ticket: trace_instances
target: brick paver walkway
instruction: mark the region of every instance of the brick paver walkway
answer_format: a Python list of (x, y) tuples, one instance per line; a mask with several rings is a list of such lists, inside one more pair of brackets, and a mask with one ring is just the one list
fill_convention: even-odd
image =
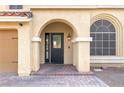
[(124, 87), (124, 67), (110, 67), (102, 69), (102, 71), (94, 71), (94, 74), (99, 78), (105, 82), (105, 83), (111, 87)]
[(90, 75), (88, 74), (94, 74), (92, 72), (84, 73), (79, 73), (76, 68), (72, 65), (62, 65), (48, 64), (43, 64), (45, 65), (41, 65), (41, 67), (39, 71), (38, 72), (34, 72), (33, 75), (83, 75), (81, 74), (85, 75), (83, 74), (88, 75), (86, 74)]
[(103, 82), (103, 81), (98, 78), (93, 74), (87, 74), (83, 75), (83, 74), (77, 72), (75, 68), (72, 66), (62, 66), (62, 65), (60, 66), (54, 65), (50, 67), (49, 66), (51, 65), (45, 65), (41, 66), (41, 68), (38, 73), (34, 73), (29, 77), (19, 77), (14, 73), (0, 73), (0, 84), (1, 88), (3, 86), (12, 86), (19, 87), (17, 86), (24, 87), (38, 87), (42, 86), (47, 87), (107, 87), (108, 85)]

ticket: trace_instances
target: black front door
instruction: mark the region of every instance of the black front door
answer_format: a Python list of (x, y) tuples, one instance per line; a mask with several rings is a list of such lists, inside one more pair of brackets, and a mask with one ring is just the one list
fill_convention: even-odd
[(45, 54), (47, 59), (45, 59), (46, 61), (46, 63), (59, 64), (63, 64), (64, 62), (64, 34), (62, 33), (46, 33), (46, 36), (45, 34), (47, 41), (46, 39), (46, 44), (45, 44), (47, 49), (44, 50), (46, 51)]

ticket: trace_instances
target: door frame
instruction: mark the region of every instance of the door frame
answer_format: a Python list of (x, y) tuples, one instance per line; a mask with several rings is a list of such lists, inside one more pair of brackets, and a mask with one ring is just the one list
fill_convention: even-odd
[[(51, 45), (52, 41), (51, 38), (53, 34), (59, 34), (63, 37), (60, 39), (63, 39), (61, 43), (63, 45), (61, 45), (63, 49), (62, 48), (63, 56), (62, 54), (63, 57), (61, 65), (62, 64), (64, 64), (64, 33), (62, 32), (46, 32), (45, 35), (45, 57), (44, 61), (45, 59), (45, 64), (54, 64), (56, 63), (52, 63), (51, 60), (52, 56), (51, 58), (52, 53), (51, 50), (52, 46), (51, 48), (52, 43)], [(49, 42), (48, 47), (49, 49), (48, 50), (49, 54), (48, 52), (49, 59), (50, 60), (46, 62), (46, 34), (49, 34), (49, 39), (48, 43)], [(57, 63), (59, 64), (61, 63)]]

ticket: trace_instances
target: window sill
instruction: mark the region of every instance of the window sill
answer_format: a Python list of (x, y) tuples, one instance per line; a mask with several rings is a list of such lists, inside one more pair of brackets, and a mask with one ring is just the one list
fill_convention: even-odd
[(90, 59), (91, 63), (124, 63), (124, 57), (114, 56), (91, 56)]

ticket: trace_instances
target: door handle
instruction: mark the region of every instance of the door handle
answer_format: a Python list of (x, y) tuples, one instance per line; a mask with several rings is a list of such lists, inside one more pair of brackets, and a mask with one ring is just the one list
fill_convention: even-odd
[(12, 61), (12, 63), (18, 63), (18, 61)]
[(13, 37), (12, 39), (19, 39), (17, 37)]

